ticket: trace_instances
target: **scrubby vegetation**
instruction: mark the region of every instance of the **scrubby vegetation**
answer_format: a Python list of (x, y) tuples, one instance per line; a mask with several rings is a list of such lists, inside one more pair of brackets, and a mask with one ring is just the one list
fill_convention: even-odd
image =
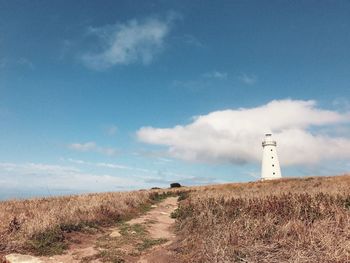
[[(172, 190), (156, 190), (115, 193), (92, 194), (50, 198), (0, 202), (0, 254), (13, 251), (47, 255), (61, 253), (67, 246), (66, 233), (77, 231), (91, 231), (100, 227), (118, 223), (121, 235), (118, 242), (138, 241), (135, 253), (141, 253), (151, 247), (167, 241), (162, 239), (149, 239), (142, 228), (137, 224), (131, 227), (123, 222), (140, 213), (148, 211), (154, 203), (159, 202), (170, 196), (178, 195), (179, 207), (171, 215), (176, 221), (176, 232), (179, 242), (172, 248), (179, 262), (350, 262), (350, 176), (338, 176), (336, 177), (319, 177), (299, 179), (284, 179), (271, 181), (179, 188)], [(116, 241), (105, 233), (99, 240), (100, 247), (108, 248), (99, 256), (107, 262), (123, 262), (121, 255), (115, 252)]]
[(178, 233), (181, 238), (179, 250), (184, 257), (183, 261), (190, 262), (350, 262), (350, 176), (270, 181), (242, 184), (234, 184), (199, 188), (182, 201), (178, 209), (171, 215), (177, 218)]
[(65, 233), (75, 231), (80, 231), (109, 224), (128, 219), (135, 215), (146, 211), (150, 209), (151, 204), (159, 201), (174, 193), (159, 190), (157, 191), (139, 191), (120, 193), (109, 193), (78, 195), (60, 197), (42, 198), (27, 200), (17, 200), (0, 202), (0, 253), (13, 252), (29, 251), (35, 254), (47, 255), (61, 253), (67, 246), (65, 239)]

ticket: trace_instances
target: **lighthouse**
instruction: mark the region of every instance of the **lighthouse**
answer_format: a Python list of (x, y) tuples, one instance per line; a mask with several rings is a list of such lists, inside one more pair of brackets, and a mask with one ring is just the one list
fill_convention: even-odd
[(272, 138), (272, 134), (271, 133), (267, 133), (262, 143), (263, 151), (262, 165), (261, 176), (261, 180), (267, 180), (278, 179), (282, 177), (276, 149), (277, 144), (275, 140)]

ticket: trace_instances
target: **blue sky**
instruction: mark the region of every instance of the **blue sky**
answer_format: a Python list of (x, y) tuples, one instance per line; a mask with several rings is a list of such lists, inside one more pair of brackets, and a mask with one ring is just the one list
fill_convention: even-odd
[(344, 1), (107, 1), (0, 1), (0, 198), (18, 197), (99, 191), (124, 190), (168, 185), (171, 181), (179, 181), (187, 185), (255, 180), (260, 172), (261, 140), (265, 131), (272, 131), (278, 139), (282, 174), (286, 176), (332, 175), (350, 171), (350, 124), (350, 73), (350, 1)]

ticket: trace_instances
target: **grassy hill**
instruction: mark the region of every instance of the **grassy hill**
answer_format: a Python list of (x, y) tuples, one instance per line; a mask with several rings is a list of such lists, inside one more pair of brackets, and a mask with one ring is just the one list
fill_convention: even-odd
[(75, 195), (59, 197), (41, 198), (25, 200), (17, 200), (0, 202), (0, 255), (11, 252), (31, 252), (35, 254), (51, 254), (60, 253), (67, 247), (67, 243), (65, 239), (65, 233), (75, 231), (88, 231), (96, 229), (100, 226), (105, 226), (120, 221), (128, 219), (150, 208), (151, 204), (157, 201), (160, 196), (156, 191), (136, 191), (132, 192), (124, 192)]
[(67, 246), (66, 233), (74, 231), (87, 231), (130, 218), (149, 209), (152, 204), (169, 195), (179, 195), (179, 207), (172, 215), (176, 220), (176, 230), (178, 241), (174, 249), (178, 254), (179, 262), (349, 262), (350, 254), (350, 175), (329, 177), (317, 177), (298, 179), (284, 179), (271, 181), (215, 185), (199, 187), (186, 187), (175, 190), (157, 190), (94, 194), (0, 202), (0, 255), (10, 252), (30, 252), (36, 254), (49, 254), (62, 252)]
[(319, 177), (300, 179), (288, 179), (240, 184), (232, 184), (195, 188), (196, 191), (191, 193), (188, 198), (181, 202), (176, 214), (178, 233), (180, 240), (178, 249), (184, 257), (183, 261), (194, 262), (350, 262), (350, 176), (339, 176), (335, 177)]

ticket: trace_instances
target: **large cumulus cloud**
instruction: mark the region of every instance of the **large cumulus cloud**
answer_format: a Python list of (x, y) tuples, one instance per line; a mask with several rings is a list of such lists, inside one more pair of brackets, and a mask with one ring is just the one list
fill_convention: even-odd
[(180, 125), (170, 128), (143, 127), (137, 131), (138, 139), (146, 143), (166, 146), (169, 155), (182, 160), (212, 162), (228, 162), (238, 164), (249, 162), (258, 162), (261, 158), (261, 143), (264, 133), (269, 132), (273, 133), (278, 142), (278, 149), (282, 165), (295, 165), (314, 164), (324, 160), (335, 159), (350, 159), (350, 138), (331, 136), (331, 132), (325, 133), (321, 130), (326, 127), (328, 131), (339, 128), (340, 125), (347, 126), (350, 122), (350, 114), (318, 108), (316, 101), (291, 100), (275, 100), (259, 107), (222, 110), (199, 116), (193, 118), (193, 122), (187, 125)]

